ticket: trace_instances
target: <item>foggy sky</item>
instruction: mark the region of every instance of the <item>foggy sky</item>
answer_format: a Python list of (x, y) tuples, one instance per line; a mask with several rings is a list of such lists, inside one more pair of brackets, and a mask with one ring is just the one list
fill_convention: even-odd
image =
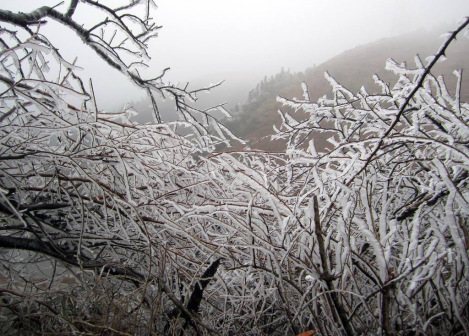
[[(152, 59), (146, 72), (146, 77), (153, 77), (166, 67), (172, 67), (166, 78), (172, 82), (190, 82), (194, 85), (205, 85), (225, 80), (224, 86), (216, 93), (229, 98), (238, 87), (251, 88), (266, 75), (270, 76), (280, 71), (281, 67), (295, 71), (301, 71), (308, 67), (321, 63), (345, 50), (383, 38), (414, 31), (420, 28), (430, 28), (449, 23), (454, 27), (465, 15), (469, 15), (469, 1), (465, 0), (238, 0), (160, 0), (155, 15), (157, 24), (163, 26), (157, 38), (151, 42), (150, 53)], [(70, 60), (78, 54), (78, 64), (86, 69), (82, 74), (85, 78), (92, 76), (99, 103), (106, 109), (143, 94), (116, 71), (111, 69), (102, 61), (85, 47), (81, 46), (81, 41), (56, 24), (50, 23), (42, 30)], [(55, 5), (60, 1), (16, 0), (0, 0), (1, 8), (16, 11), (29, 11), (41, 5)], [(89, 13), (77, 13), (77, 19), (90, 20)]]
[(160, 66), (171, 63), (174, 77), (196, 77), (211, 74), (237, 74), (241, 71), (263, 75), (279, 71), (282, 66), (298, 71), (322, 62), (347, 49), (385, 37), (398, 35), (415, 30), (421, 27), (431, 27), (440, 23), (451, 22), (455, 24), (465, 13), (469, 16), (469, 1), (451, 0), (442, 1), (430, 0), (324, 0), (320, 1), (308, 0), (253, 0), (249, 1), (229, 0), (221, 1), (217, 0), (189, 1), (160, 1), (159, 10), (157, 16), (164, 27), (160, 34), (159, 40), (154, 42), (155, 57), (152, 63)]

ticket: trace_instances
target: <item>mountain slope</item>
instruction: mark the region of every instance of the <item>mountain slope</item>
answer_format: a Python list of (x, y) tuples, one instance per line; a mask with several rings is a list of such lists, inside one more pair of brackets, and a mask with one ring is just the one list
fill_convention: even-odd
[[(422, 30), (407, 35), (384, 39), (349, 50), (313, 68), (306, 69), (303, 73), (292, 74), (283, 71), (269, 79), (265, 78), (256, 88), (251, 91), (248, 102), (242, 106), (241, 111), (228, 125), (234, 132), (250, 141), (250, 146), (257, 149), (276, 151), (283, 147), (281, 143), (271, 141), (269, 135), (273, 133), (273, 124), (280, 125), (280, 119), (276, 110), (283, 108), (276, 102), (277, 95), (289, 98), (298, 97), (302, 95), (300, 83), (304, 80), (308, 85), (311, 99), (315, 100), (329, 93), (331, 89), (329, 84), (323, 76), (326, 71), (340, 83), (353, 92), (357, 92), (362, 86), (366, 87), (368, 92), (378, 91), (372, 78), (375, 73), (384, 81), (393, 84), (397, 78), (394, 74), (384, 69), (387, 59), (391, 58), (400, 63), (405, 61), (408, 65), (413, 66), (415, 57), (418, 54), (425, 64), (425, 58), (436, 53), (443, 42), (435, 33)], [(469, 66), (469, 39), (462, 38), (450, 46), (444, 62), (438, 63), (432, 71), (434, 75), (444, 75), (450, 92), (454, 92), (456, 85), (455, 77), (451, 73), (456, 69), (463, 69)], [(463, 81), (461, 93), (461, 101), (469, 101), (469, 76), (463, 74)]]

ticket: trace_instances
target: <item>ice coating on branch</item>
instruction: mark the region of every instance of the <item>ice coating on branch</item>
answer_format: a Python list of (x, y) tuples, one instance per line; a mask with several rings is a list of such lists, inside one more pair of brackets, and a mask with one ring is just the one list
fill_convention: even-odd
[[(467, 251), (468, 176), (469, 156), (468, 108), (442, 79), (433, 76), (431, 70), (423, 79), (426, 63), (417, 57), (415, 66), (391, 64), (398, 76), (388, 85), (375, 76), (378, 86), (353, 92), (326, 74), (333, 93), (313, 103), (304, 83), (302, 99), (277, 98), (285, 107), (275, 136), (285, 140), (285, 152), (249, 150), (217, 152), (215, 146), (231, 138), (230, 132), (213, 117), (224, 112), (223, 105), (202, 109), (189, 105), (201, 90), (190, 90), (185, 86), (167, 84), (160, 78), (138, 82), (157, 98), (159, 94), (177, 102), (181, 120), (140, 125), (131, 120), (132, 111), (99, 112), (67, 69), (57, 76), (50, 60), (57, 56), (37, 51), (29, 63), (20, 47), (4, 54), (2, 73), (7, 90), (1, 98), (0, 131), (1, 182), (0, 193), (2, 264), (9, 278), (35, 291), (16, 294), (4, 291), (1, 296), (13, 296), (16, 304), (25, 294), (28, 300), (25, 310), (38, 317), (36, 306), (53, 318), (45, 302), (58, 311), (67, 310), (67, 320), (55, 319), (64, 327), (93, 315), (90, 306), (116, 312), (107, 316), (114, 329), (130, 321), (131, 330), (147, 330), (150, 319), (157, 334), (184, 333), (249, 335), (260, 334), (297, 334), (312, 327), (324, 334), (358, 334), (380, 329), (384, 333), (420, 332), (435, 335), (451, 330), (460, 334), (467, 332)], [(55, 266), (60, 273), (76, 275), (77, 283), (67, 287), (61, 275), (38, 284), (45, 262)], [(11, 239), (53, 249), (23, 253), (4, 251)], [(201, 300), (192, 325), (183, 309), (197, 294)], [(124, 70), (131, 79), (138, 75), (133, 66)], [(29, 279), (25, 265), (37, 271)], [(10, 69), (25, 64), (23, 74)], [(52, 250), (61, 252), (57, 258), (49, 258)], [(202, 297), (195, 289), (206, 284)], [(132, 310), (131, 318), (117, 313)], [(461, 85), (461, 73), (456, 74), (457, 85)], [(59, 282), (61, 291), (50, 290)]]
[(332, 87), (333, 92), (336, 94), (339, 92), (343, 95), (344, 95), (346, 99), (354, 99), (356, 98), (354, 94), (350, 91), (341, 85), (327, 72), (326, 71), (324, 75), (326, 79), (329, 82)]

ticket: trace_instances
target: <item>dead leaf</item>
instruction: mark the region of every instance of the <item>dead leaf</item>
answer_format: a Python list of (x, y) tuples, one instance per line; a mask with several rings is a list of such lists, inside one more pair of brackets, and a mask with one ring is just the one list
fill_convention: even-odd
[(298, 336), (310, 336), (316, 334), (316, 331), (314, 330), (311, 330), (304, 332), (297, 335)]

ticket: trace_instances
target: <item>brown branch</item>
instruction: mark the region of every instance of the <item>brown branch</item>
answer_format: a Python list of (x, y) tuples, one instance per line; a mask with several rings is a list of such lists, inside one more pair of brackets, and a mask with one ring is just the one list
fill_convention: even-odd
[(72, 17), (76, 9), (78, 2), (78, 0), (72, 0), (69, 6), (69, 8), (66, 13), (65, 15), (68, 17)]
[(347, 336), (351, 336), (355, 334), (349, 320), (346, 315), (346, 313), (342, 305), (339, 301), (339, 298), (334, 286), (333, 281), (333, 277), (330, 273), (329, 266), (327, 260), (327, 250), (326, 250), (324, 238), (322, 234), (318, 200), (316, 195), (313, 195), (314, 219), (316, 240), (317, 238), (322, 267), (322, 272), (320, 278), (326, 282), (327, 288), (330, 292), (328, 298), (332, 299), (327, 301), (333, 306), (333, 314), (336, 315), (337, 314)]
[[(409, 205), (397, 215), (395, 213), (397, 221), (402, 221), (412, 216), (417, 210), (424, 202), (427, 206), (431, 206), (435, 204), (442, 198), (449, 194), (449, 189), (444, 189), (435, 194), (430, 194), (424, 195), (424, 197), (413, 203)], [(468, 172), (464, 171), (460, 176), (455, 179), (453, 183), (457, 184), (465, 180), (468, 176)]]
[(202, 275), (201, 280), (197, 281), (197, 282), (187, 305), (187, 309), (194, 312), (198, 311), (202, 298), (204, 289), (208, 286), (209, 282), (211, 281), (217, 270), (220, 264), (222, 258), (219, 258), (210, 265)]
[[(76, 22), (69, 16), (63, 14), (50, 7), (44, 6), (29, 13), (14, 13), (10, 11), (0, 9), (0, 20), (5, 22), (26, 28), (30, 25), (35, 25), (40, 23), (40, 20), (48, 17), (57, 21), (72, 29), (76, 34), (82, 38), (83, 42), (89, 46), (104, 60), (112, 67), (120, 71), (125, 73), (126, 69), (110, 58), (107, 54), (97, 47), (95, 42), (91, 40), (89, 32)], [(142, 86), (144, 82), (136, 76), (129, 73), (134, 81)]]
[(95, 261), (80, 255), (80, 259), (76, 250), (67, 250), (56, 245), (53, 245), (49, 242), (41, 241), (36, 239), (7, 236), (0, 236), (0, 248), (13, 249), (35, 252), (48, 256), (66, 263), (73, 266), (80, 267), (91, 270), (103, 270), (103, 273), (108, 273), (111, 275), (124, 278), (135, 283), (141, 282), (145, 282), (146, 278), (141, 274), (130, 268), (111, 265), (103, 261)]

